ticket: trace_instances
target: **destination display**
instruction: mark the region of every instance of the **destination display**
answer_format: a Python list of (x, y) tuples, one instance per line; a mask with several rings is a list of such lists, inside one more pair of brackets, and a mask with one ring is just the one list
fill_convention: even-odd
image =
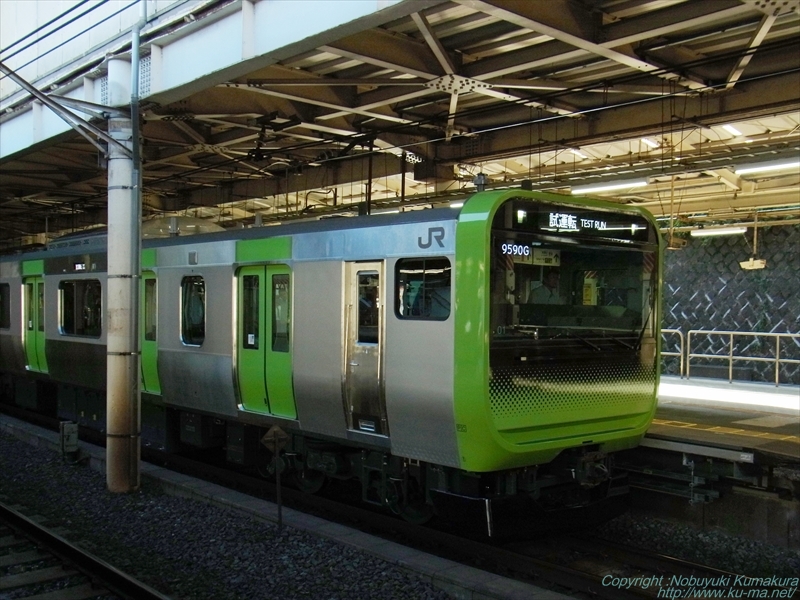
[[(599, 210), (573, 205), (564, 205), (544, 203), (535, 203), (522, 199), (509, 202), (503, 206), (494, 219), (493, 228), (529, 233), (569, 235), (584, 238), (596, 238), (627, 242), (656, 243), (656, 233), (654, 228), (642, 215)], [(503, 254), (519, 257), (532, 256), (532, 250), (524, 245), (508, 241), (501, 250)]]

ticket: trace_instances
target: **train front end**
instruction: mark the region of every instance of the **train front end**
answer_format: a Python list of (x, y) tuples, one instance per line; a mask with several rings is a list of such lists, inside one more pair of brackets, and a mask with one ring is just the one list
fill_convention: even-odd
[(613, 452), (634, 447), (647, 430), (655, 411), (659, 373), (661, 260), (663, 247), (654, 219), (644, 211), (598, 201), (523, 191), (478, 193), (464, 205), (457, 227), (456, 269), (457, 289), (455, 348), (455, 416), (461, 467), (480, 481), (480, 497), (475, 510), (486, 512), (488, 534), (498, 536), (505, 529), (519, 530), (518, 511), (564, 510), (575, 515), (578, 508), (618, 506), (613, 498), (627, 495), (624, 477), (613, 473)]

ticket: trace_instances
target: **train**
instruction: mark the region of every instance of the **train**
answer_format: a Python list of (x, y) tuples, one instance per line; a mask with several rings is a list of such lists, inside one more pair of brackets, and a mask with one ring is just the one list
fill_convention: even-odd
[[(659, 378), (663, 243), (655, 219), (644, 209), (593, 199), (517, 189), (474, 192), (463, 204), (388, 214), (316, 219), (142, 241), (140, 290), (141, 438), (144, 446), (168, 452), (216, 451), (233, 467), (280, 468), (298, 488), (313, 494), (332, 480), (354, 480), (364, 502), (384, 507), (415, 523), (457, 515), (483, 536), (500, 539), (599, 507), (599, 514), (628, 493), (625, 477), (613, 468), (614, 453), (637, 446), (654, 416)], [(105, 425), (107, 237), (87, 234), (54, 240), (46, 249), (0, 257), (0, 397), (4, 403), (50, 413), (103, 433)], [(261, 441), (275, 425), (285, 434), (286, 446), (271, 453)]]

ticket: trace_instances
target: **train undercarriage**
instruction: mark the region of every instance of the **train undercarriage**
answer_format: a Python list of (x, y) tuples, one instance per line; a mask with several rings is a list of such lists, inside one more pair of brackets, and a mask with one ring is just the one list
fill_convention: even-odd
[[(486, 473), (476, 473), (392, 455), (384, 450), (344, 444), (334, 439), (322, 439), (267, 424), (245, 423), (165, 406), (158, 397), (142, 394), (142, 447), (171, 454), (212, 456), (233, 468), (253, 471), (272, 479), (279, 468), (282, 480), (307, 493), (318, 493), (332, 480), (354, 483), (362, 502), (390, 511), (412, 523), (423, 524), (432, 519), (475, 537), (503, 540), (559, 529), (577, 528), (612, 518), (628, 508), (628, 488), (625, 475), (613, 473), (613, 458), (591, 446), (563, 452), (557, 459), (545, 465)], [(47, 381), (26, 379), (0, 374), (0, 399), (3, 403), (76, 423), (82, 428), (102, 435), (105, 429), (105, 393)]]

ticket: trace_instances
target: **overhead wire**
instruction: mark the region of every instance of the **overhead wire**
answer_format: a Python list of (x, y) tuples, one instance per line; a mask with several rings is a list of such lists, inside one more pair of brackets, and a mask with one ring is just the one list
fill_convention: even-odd
[[(207, 170), (234, 163), (244, 162), (244, 158), (232, 158), (222, 162), (194, 169), (185, 173), (165, 176), (149, 181), (150, 185), (183, 179), (189, 183), (192, 175)], [(543, 116), (540, 108), (538, 117), (534, 118), (532, 111), (527, 121), (499, 126), (492, 126), (475, 131), (475, 133), (488, 133), (521, 126), (537, 124), (541, 128), (542, 124), (548, 121), (565, 118), (561, 115), (551, 115)], [(573, 116), (590, 114), (611, 108), (618, 108), (658, 100), (664, 100), (664, 95), (652, 98), (643, 98), (615, 104), (611, 106), (597, 107), (573, 112)], [(379, 134), (435, 122), (436, 115), (420, 119), (412, 123), (381, 129)], [(282, 152), (302, 149), (328, 143), (335, 140), (327, 140), (323, 138), (318, 141), (295, 144), (282, 148)], [(541, 98), (549, 99), (590, 89), (591, 86), (584, 85), (552, 93)], [(391, 148), (399, 150), (418, 146), (420, 144), (428, 144), (440, 141), (445, 138), (435, 138), (421, 142), (395, 145)], [(475, 115), (491, 110), (496, 110), (496, 107), (482, 107), (461, 112), (459, 116), (463, 117)], [(101, 21), (86, 29), (82, 33), (103, 22), (136, 4), (137, 0), (133, 0), (132, 2)], [(612, 83), (620, 83), (640, 78), (640, 74), (618, 78)], [(726, 57), (717, 56), (710, 59), (706, 58), (695, 62), (700, 65), (721, 60)], [(332, 162), (338, 160), (351, 160), (353, 156), (341, 156), (323, 160), (320, 162)], [(740, 83), (776, 75), (771, 74), (760, 77), (741, 79)], [(762, 45), (761, 51), (772, 46), (773, 48), (782, 46), (782, 41), (776, 44)], [(522, 98), (512, 104), (522, 104), (530, 101), (534, 97)], [(367, 138), (366, 134), (355, 134), (351, 139)], [(74, 7), (52, 21), (56, 21), (78, 7)], [(71, 41), (74, 37), (48, 51), (48, 53)], [(108, 0), (103, 0), (89, 10), (94, 10)], [(75, 17), (67, 23), (61, 25), (56, 32), (79, 17)], [(707, 89), (712, 90), (719, 86), (710, 84)], [(674, 96), (681, 92), (673, 92), (667, 96)], [(3, 50), (9, 50), (20, 41)], [(794, 72), (798, 69), (790, 69), (784, 72)], [(85, 4), (88, 0), (84, 0), (78, 6)], [(741, 51), (734, 53), (725, 53), (741, 55)], [(364, 157), (365, 153), (359, 153), (359, 157)], [(46, 24), (39, 28), (40, 30), (49, 25)], [(55, 32), (49, 32), (43, 39)], [(23, 50), (24, 48), (15, 52), (12, 56)], [(81, 16), (90, 11), (85, 11)], [(32, 32), (27, 37), (36, 33)], [(652, 76), (654, 72), (647, 75)]]
[[(127, 10), (137, 4), (140, 0), (132, 0), (131, 2), (100, 20), (95, 22), (90, 26), (72, 36), (66, 40), (44, 52), (37, 54), (37, 56), (25, 63), (14, 68), (18, 71), (27, 66), (35, 62), (45, 56), (62, 47), (101, 24)], [(23, 50), (38, 42), (38, 40), (11, 55), (14, 56)], [(2, 75), (0, 80), (4, 79), (8, 75)], [(103, 4), (108, 0), (102, 0)], [(89, 12), (95, 8), (93, 8), (86, 12)]]
[[(13, 42), (8, 46), (4, 48), (0, 48), (0, 55), (8, 51), (15, 46), (49, 26), (91, 0), (82, 0), (77, 4), (20, 38)], [(32, 43), (37, 43), (75, 20), (74, 19), (69, 22), (64, 24), (57, 29), (38, 39)], [(101, 2), (77, 17), (78, 18), (90, 12), (109, 0), (99, 0)], [(30, 45), (19, 50), (14, 54), (2, 58), (6, 59), (31, 46)]]

